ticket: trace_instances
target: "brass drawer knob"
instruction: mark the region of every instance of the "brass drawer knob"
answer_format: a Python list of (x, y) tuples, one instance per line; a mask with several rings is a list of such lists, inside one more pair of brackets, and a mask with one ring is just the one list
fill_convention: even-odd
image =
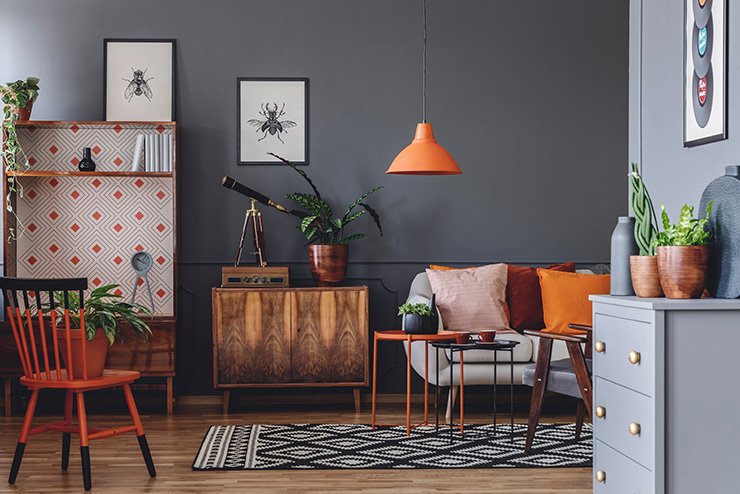
[(595, 411), (595, 413), (598, 418), (602, 418), (605, 417), (606, 411), (604, 407), (600, 406), (598, 406)]
[(630, 363), (635, 364), (639, 363), (641, 358), (641, 356), (639, 352), (632, 350), (629, 354), (628, 358), (629, 358)]
[(598, 353), (603, 353), (605, 350), (605, 344), (604, 342), (599, 340), (594, 343), (594, 350)]
[(629, 426), (629, 430), (630, 434), (635, 435), (636, 435), (640, 434), (641, 430), (641, 429), (640, 425), (634, 422), (631, 422)]
[(601, 483), (602, 483), (605, 481), (606, 475), (604, 471), (602, 470), (598, 470), (595, 475), (596, 480)]

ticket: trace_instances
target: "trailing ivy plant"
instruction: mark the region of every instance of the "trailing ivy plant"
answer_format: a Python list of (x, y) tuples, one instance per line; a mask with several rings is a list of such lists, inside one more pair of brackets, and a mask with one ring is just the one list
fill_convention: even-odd
[(656, 255), (656, 244), (658, 233), (657, 227), (658, 223), (656, 214), (649, 194), (646, 186), (638, 171), (637, 163), (631, 163), (630, 181), (631, 189), (630, 199), (633, 214), (635, 218), (634, 237), (639, 249), (639, 254), (644, 256), (649, 255), (653, 256)]
[(406, 303), (398, 308), (398, 315), (413, 314), (424, 316), (433, 316), (432, 308), (428, 305), (423, 303), (409, 304), (411, 303)]
[(678, 224), (672, 225), (665, 210), (665, 206), (661, 203), (661, 214), (663, 227), (664, 231), (659, 233), (656, 243), (657, 246), (699, 246), (708, 245), (713, 232), (705, 230), (712, 207), (714, 201), (710, 201), (707, 206), (705, 218), (700, 220), (693, 217), (694, 206), (684, 205), (681, 210)]
[[(325, 245), (338, 245), (343, 244), (366, 237), (367, 233), (359, 233), (344, 237), (344, 230), (346, 226), (367, 212), (373, 219), (382, 237), (383, 233), (378, 213), (368, 204), (363, 201), (369, 196), (383, 187), (375, 187), (362, 195), (349, 205), (342, 216), (336, 218), (328, 203), (323, 200), (317, 188), (305, 172), (289, 161), (273, 153), (268, 153), (291, 167), (305, 179), (315, 194), (301, 193), (286, 194), (286, 198), (293, 200), (308, 211), (308, 215), (301, 220), (301, 224), (296, 227), (303, 232), (309, 243), (315, 243)], [(360, 206), (362, 210), (354, 211)]]
[[(29, 168), (29, 162), (18, 140), (16, 130), (16, 124), (19, 118), (19, 112), (37, 99), (39, 89), (38, 85), (39, 79), (35, 77), (28, 77), (25, 81), (19, 80), (9, 83), (5, 86), (0, 86), (0, 92), (4, 104), (2, 125), (3, 143), (1, 154), (4, 168), (6, 173)], [(6, 175), (8, 186), (6, 198), (6, 209), (15, 216), (12, 204), (12, 194), (17, 193), (22, 197), (22, 188), (13, 175)], [(8, 240), (16, 238), (14, 229), (10, 227)], [(22, 234), (23, 227), (16, 215), (16, 222), (19, 230)]]

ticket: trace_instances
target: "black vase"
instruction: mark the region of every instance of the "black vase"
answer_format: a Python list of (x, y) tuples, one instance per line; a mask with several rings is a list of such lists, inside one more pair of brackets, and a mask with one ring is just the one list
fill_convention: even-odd
[(95, 171), (96, 167), (95, 163), (91, 158), (91, 152), (90, 148), (84, 148), (83, 153), (83, 159), (79, 162), (78, 167), (80, 171), (87, 172), (91, 172)]

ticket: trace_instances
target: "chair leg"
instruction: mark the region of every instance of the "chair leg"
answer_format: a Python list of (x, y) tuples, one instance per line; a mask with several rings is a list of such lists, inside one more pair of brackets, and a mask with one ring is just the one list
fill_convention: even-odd
[[(71, 437), (71, 433), (64, 432), (62, 440), (62, 460), (61, 465), (62, 471), (67, 471), (69, 464), (69, 460)], [(73, 403), (74, 394), (71, 390), (67, 390), (65, 398), (65, 406), (64, 419), (65, 425), (70, 425), (72, 421)]]
[(18, 443), (17, 444), (8, 480), (9, 484), (14, 484), (18, 473), (24, 452), (25, 446), (29, 435), (30, 429), (38, 398), (39, 390), (35, 388), (32, 392), (27, 408)]
[(152, 478), (156, 476), (156, 472), (151, 455), (138, 412), (129, 384), (124, 384), (123, 388), (126, 400), (133, 423), (136, 427), (136, 431), (141, 451), (147, 467), (149, 474)]
[(575, 439), (577, 442), (580, 438), (583, 422), (584, 424), (585, 406), (582, 400), (578, 400), (576, 417), (575, 432)]
[(86, 411), (84, 401), (84, 394), (81, 392), (77, 392), (77, 408), (80, 442), (81, 461), (84, 487), (87, 492), (91, 489), (91, 472), (89, 446), (88, 429), (87, 424)]
[(592, 384), (590, 376), (589, 376), (583, 352), (579, 344), (574, 342), (566, 342), (572, 364), (586, 410), (591, 417), (592, 415)]
[(536, 364), (531, 401), (530, 406), (527, 433), (525, 444), (525, 454), (528, 454), (531, 448), (534, 436), (539, 419), (549, 371), (549, 367), (552, 350), (552, 339), (545, 338), (541, 338)]

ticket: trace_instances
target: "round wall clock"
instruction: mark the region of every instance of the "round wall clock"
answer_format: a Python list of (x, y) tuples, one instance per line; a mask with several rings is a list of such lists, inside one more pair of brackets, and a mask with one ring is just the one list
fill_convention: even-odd
[(131, 301), (133, 304), (135, 297), (139, 279), (142, 278), (145, 282), (151, 306), (152, 314), (154, 311), (154, 306), (153, 299), (147, 275), (153, 264), (152, 256), (148, 253), (144, 251), (140, 251), (133, 254), (130, 262), (132, 267), (136, 274)]

